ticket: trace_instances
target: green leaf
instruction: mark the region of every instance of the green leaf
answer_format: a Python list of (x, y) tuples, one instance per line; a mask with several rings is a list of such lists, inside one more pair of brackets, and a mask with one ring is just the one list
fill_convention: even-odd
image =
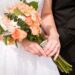
[(4, 36), (4, 39), (3, 40), (7, 46), (8, 38), (9, 40), (10, 36)]
[(19, 9), (15, 9), (14, 12), (14, 14), (18, 16), (18, 15), (22, 14), (20, 10)]
[(22, 30), (26, 29), (25, 28), (25, 23), (22, 19), (18, 18), (17, 25), (21, 27)]
[(15, 44), (18, 49), (18, 44), (16, 39), (15, 41)]
[(4, 31), (2, 27), (1, 26), (0, 24), (0, 33), (1, 35)]
[(33, 1), (27, 4), (31, 6), (36, 9), (35, 10), (39, 9), (38, 8), (38, 2)]
[(19, 0), (22, 1), (23, 3), (27, 3), (26, 0)]
[(26, 0), (19, 0), (22, 1), (24, 3), (25, 3), (31, 6), (36, 10), (38, 9), (38, 2), (34, 1), (33, 1), (29, 3), (28, 4)]
[(27, 32), (30, 32), (30, 28), (29, 27), (22, 19), (18, 18), (17, 25), (21, 27), (21, 29)]

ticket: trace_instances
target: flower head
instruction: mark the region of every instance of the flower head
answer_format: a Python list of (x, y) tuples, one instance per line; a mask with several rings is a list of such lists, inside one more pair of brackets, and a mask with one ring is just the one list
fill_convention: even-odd
[(21, 41), (25, 38), (27, 37), (27, 33), (24, 31), (20, 29), (15, 29), (15, 32), (12, 33), (12, 38), (15, 40)]
[(36, 26), (31, 26), (30, 28), (33, 35), (38, 35), (42, 32), (41, 31), (40, 27), (35, 25)]

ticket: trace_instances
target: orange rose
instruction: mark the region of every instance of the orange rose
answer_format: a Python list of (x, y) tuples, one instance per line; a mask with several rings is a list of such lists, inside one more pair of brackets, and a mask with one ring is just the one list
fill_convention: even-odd
[(29, 26), (33, 26), (34, 25), (34, 21), (32, 20), (31, 16), (27, 16), (29, 17), (26, 17), (25, 21)]
[(27, 33), (24, 31), (19, 29), (15, 29), (14, 33), (12, 34), (12, 38), (15, 40), (21, 41), (25, 38), (27, 37)]
[(36, 22), (38, 26), (41, 24), (41, 19), (39, 15), (39, 14), (36, 13), (35, 16), (36, 14)]
[[(41, 23), (41, 19), (39, 15), (38, 14), (34, 14), (36, 15), (27, 16), (25, 20), (25, 21), (29, 26), (33, 26), (35, 23), (38, 27)], [(34, 18), (34, 16), (35, 16), (35, 17)]]
[(39, 27), (35, 25), (36, 26), (31, 26), (30, 28), (32, 32), (33, 35), (39, 35), (40, 31), (40, 28)]

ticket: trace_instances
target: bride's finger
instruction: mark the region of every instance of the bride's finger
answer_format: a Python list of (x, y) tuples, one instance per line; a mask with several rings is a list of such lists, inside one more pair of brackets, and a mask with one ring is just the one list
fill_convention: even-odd
[(48, 56), (55, 48), (57, 43), (52, 43), (51, 47), (49, 47), (49, 51), (48, 49), (46, 53)]
[(46, 55), (43, 49), (37, 44), (36, 43), (36, 47), (41, 54), (45, 56), (46, 56)]
[(56, 46), (54, 50), (49, 54), (50, 57), (54, 56), (56, 54), (58, 50), (58, 46)]
[(60, 48), (58, 48), (58, 50), (54, 57), (54, 62), (56, 60), (59, 55), (60, 51)]
[(29, 46), (31, 50), (32, 50), (36, 53), (34, 54), (40, 55), (44, 55), (44, 52), (43, 52), (41, 47), (39, 45), (35, 43), (36, 44), (32, 44)]
[(48, 42), (47, 45), (46, 44), (44, 48), (43, 48), (45, 52), (47, 52), (51, 46), (52, 44), (52, 42)]
[(29, 50), (28, 52), (34, 54), (35, 54), (37, 53), (33, 50)]
[(36, 52), (34, 48), (30, 47), (25, 47), (25, 50), (30, 53), (35, 54), (39, 55), (38, 54), (37, 52)]
[(37, 47), (34, 47), (32, 48), (35, 53), (35, 54), (40, 55), (40, 53)]

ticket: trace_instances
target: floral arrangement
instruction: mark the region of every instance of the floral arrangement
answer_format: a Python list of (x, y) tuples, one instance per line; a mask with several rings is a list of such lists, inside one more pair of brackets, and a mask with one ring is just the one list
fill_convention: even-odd
[[(24, 39), (28, 39), (28, 40), (36, 42), (42, 46), (42, 47), (44, 46), (46, 42), (41, 34), (41, 18), (38, 13), (35, 9), (37, 9), (37, 4), (35, 2), (27, 3), (21, 1), (21, 2), (18, 3), (7, 10), (7, 12), (5, 12), (4, 16), (0, 16), (0, 36), (4, 38), (1, 39), (6, 43), (4, 44), (14, 44), (14, 42), (17, 46), (17, 42), (20, 42), (24, 40)], [(72, 66), (68, 63), (59, 55), (59, 57), (54, 61), (57, 65), (59, 69), (63, 72), (68, 73), (71, 71), (72, 71)]]

